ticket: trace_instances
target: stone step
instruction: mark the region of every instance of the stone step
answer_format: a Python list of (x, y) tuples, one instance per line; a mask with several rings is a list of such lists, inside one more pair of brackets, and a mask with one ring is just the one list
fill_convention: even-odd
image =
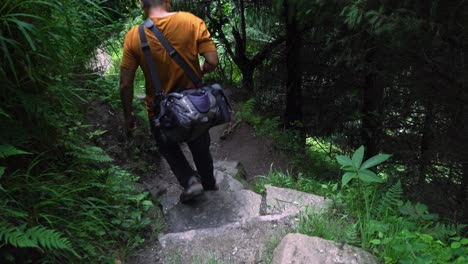
[(249, 190), (240, 190), (235, 192), (227, 191), (208, 191), (204, 193), (194, 201), (188, 204), (183, 204), (179, 203), (166, 212), (167, 223), (167, 229), (166, 233), (173, 233), (186, 231), (195, 229), (208, 228), (216, 228), (231, 223), (251, 218), (260, 216), (261, 196)]
[(322, 211), (326, 209), (328, 205), (331, 201), (321, 196), (316, 195), (302, 192), (291, 189), (277, 187), (269, 185), (265, 185), (266, 199), (266, 214), (275, 214), (294, 215), (298, 215), (300, 211), (305, 211), (306, 207), (318, 211)]
[(275, 249), (273, 257), (272, 264), (283, 264), (306, 263), (335, 264), (339, 263), (356, 264), (375, 264), (379, 263), (376, 257), (367, 252), (362, 249), (353, 246), (342, 244), (316, 237), (311, 237), (301, 234), (289, 234), (284, 237), (279, 246)]
[(175, 259), (179, 263), (207, 263), (214, 260), (220, 261), (223, 263), (267, 263), (272, 257), (273, 251), (276, 246), (287, 233), (291, 232), (298, 223), (298, 219), (292, 216), (276, 215), (268, 215), (266, 216), (259, 216), (213, 228), (207, 228), (192, 230), (184, 232), (166, 234), (159, 237), (159, 241), (162, 247), (159, 260), (163, 263), (174, 263)]

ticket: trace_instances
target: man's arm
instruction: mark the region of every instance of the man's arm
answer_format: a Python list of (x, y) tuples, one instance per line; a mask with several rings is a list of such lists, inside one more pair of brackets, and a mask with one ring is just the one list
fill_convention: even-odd
[(209, 51), (211, 52), (206, 52), (202, 54), (201, 55), (205, 58), (205, 62), (204, 63), (201, 67), (202, 75), (211, 72), (216, 68), (219, 63), (218, 53), (215, 51)]
[(136, 70), (129, 69), (121, 66), (120, 71), (120, 95), (123, 108), (126, 130), (128, 132), (136, 128), (136, 121), (132, 109), (132, 103), (134, 92), (134, 86), (133, 84)]

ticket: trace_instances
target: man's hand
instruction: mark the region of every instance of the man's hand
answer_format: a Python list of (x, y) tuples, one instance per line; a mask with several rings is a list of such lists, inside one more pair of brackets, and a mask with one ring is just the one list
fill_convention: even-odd
[(203, 65), (201, 65), (201, 69), (202, 75), (203, 75), (214, 70), (217, 66), (219, 64), (219, 60), (218, 55), (216, 51), (211, 51), (213, 52), (207, 52), (202, 54), (202, 55), (205, 59), (205, 61)]
[(130, 114), (131, 115), (125, 116), (125, 132), (127, 136), (131, 136), (132, 135), (134, 130), (136, 130), (137, 127), (135, 115), (134, 115), (132, 111)]

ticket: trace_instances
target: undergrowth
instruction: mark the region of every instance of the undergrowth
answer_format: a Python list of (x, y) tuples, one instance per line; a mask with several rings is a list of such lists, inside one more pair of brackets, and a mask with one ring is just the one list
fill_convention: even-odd
[(404, 200), (402, 187), (400, 181), (393, 182), (374, 173), (371, 169), (385, 160), (389, 155), (379, 154), (362, 163), (364, 151), (362, 146), (351, 158), (339, 155), (337, 159), (345, 172), (342, 177), (341, 183), (330, 183), (324, 184), (299, 176), (296, 180), (284, 173), (270, 171), (269, 175), (261, 177), (261, 182), (257, 184), (257, 190), (261, 192), (266, 184), (278, 186), (326, 196), (332, 201), (328, 211), (324, 213), (319, 213), (312, 208), (308, 208), (300, 214), (300, 223), (297, 229), (298, 232), (360, 247), (371, 252), (386, 263), (465, 263), (468, 259), (468, 239), (464, 233), (465, 225), (441, 222), (437, 215), (429, 213), (427, 205)]
[(144, 233), (151, 234), (150, 222), (157, 222), (161, 219), (151, 219), (145, 215), (153, 205), (147, 193), (133, 187), (137, 177), (117, 166), (104, 150), (94, 145), (92, 139), (106, 133), (98, 130), (94, 132), (84, 120), (84, 114), (95, 100), (104, 100), (116, 106), (118, 86), (116, 77), (100, 78), (89, 67), (96, 49), (123, 26), (118, 21), (124, 17), (132, 1), (120, 1), (113, 3), (102, 1), (81, 0), (19, 1), (5, 0), (0, 5), (0, 29), (2, 33), (0, 40), (2, 63), (0, 67), (0, 140), (0, 263), (107, 263), (123, 260), (144, 241)]
[[(360, 148), (350, 157), (337, 155), (340, 150), (325, 143), (316, 139), (308, 139), (307, 152), (306, 156), (292, 155), (295, 164), (304, 164), (296, 174), (278, 172), (271, 170), (267, 176), (259, 176), (260, 181), (256, 186), (256, 192), (264, 193), (266, 184), (322, 195), (332, 200), (328, 212), (320, 213), (310, 208), (301, 213), (298, 232), (360, 247), (371, 252), (386, 263), (466, 263), (468, 259), (468, 239), (463, 231), (466, 225), (442, 222), (437, 215), (430, 213), (426, 205), (405, 200), (401, 183), (387, 174), (383, 177), (374, 172), (375, 168), (391, 156), (382, 153), (363, 162), (364, 148)], [(251, 99), (241, 106), (238, 118), (252, 125), (258, 134), (274, 139), (280, 149), (289, 153), (294, 152), (297, 148), (293, 132), (285, 131), (280, 128), (279, 118), (265, 118), (255, 111), (255, 100)], [(336, 177), (319, 177), (328, 172), (335, 175), (339, 164), (344, 172), (339, 183)]]
[(287, 154), (295, 171), (304, 175), (308, 178), (332, 179), (338, 177), (339, 170), (335, 162), (331, 162), (338, 151), (335, 147), (330, 147), (330, 151), (319, 151), (317, 150), (325, 148), (323, 140), (315, 138), (306, 138), (305, 152), (302, 145), (299, 132), (297, 131), (285, 129), (282, 125), (279, 117), (274, 117), (270, 118), (262, 116), (256, 109), (256, 100), (252, 98), (241, 104), (237, 115), (237, 119), (247, 123), (253, 127), (258, 135), (272, 139), (277, 150)]

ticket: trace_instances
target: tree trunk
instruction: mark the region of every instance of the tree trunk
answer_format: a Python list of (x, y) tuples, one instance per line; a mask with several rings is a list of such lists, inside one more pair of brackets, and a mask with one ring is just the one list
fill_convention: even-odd
[(463, 164), (463, 172), (462, 179), (457, 199), (459, 204), (462, 206), (468, 206), (467, 194), (468, 190), (468, 162), (465, 161)]
[(286, 62), (287, 70), (286, 93), (286, 98), (285, 121), (287, 127), (298, 130), (300, 134), (300, 144), (305, 146), (305, 131), (303, 126), (297, 126), (303, 122), (302, 99), (302, 76), (299, 61), (302, 45), (301, 35), (298, 26), (298, 22), (296, 14), (296, 7), (291, 5), (288, 0), (284, 0), (283, 4), (284, 8), (286, 23)]
[(379, 148), (380, 142), (382, 119), (382, 106), (384, 94), (384, 88), (380, 81), (379, 82), (377, 73), (371, 72), (365, 78), (365, 82), (363, 94), (363, 101), (362, 112), (363, 116), (362, 120), (361, 137), (363, 143), (366, 148), (366, 159), (379, 153), (380, 147)]
[(247, 66), (242, 66), (244, 67), (240, 67), (240, 68), (242, 75), (242, 83), (243, 87), (241, 87), (251, 95), (253, 94), (254, 90), (254, 77), (253, 79), (254, 73), (254, 68)]
[(430, 146), (433, 139), (432, 133), (432, 129), (434, 121), (433, 102), (428, 101), (426, 106), (426, 110), (423, 127), (420, 145), (419, 169), (418, 185), (425, 183), (426, 179), (427, 168), (431, 161)]

